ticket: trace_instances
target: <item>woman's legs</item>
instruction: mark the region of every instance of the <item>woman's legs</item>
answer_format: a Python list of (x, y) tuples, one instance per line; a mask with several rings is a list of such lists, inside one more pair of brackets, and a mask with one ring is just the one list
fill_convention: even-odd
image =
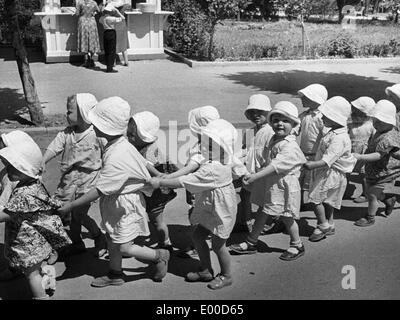
[(127, 66), (129, 65), (129, 62), (127, 50), (123, 51), (122, 53), (124, 61), (124, 65)]

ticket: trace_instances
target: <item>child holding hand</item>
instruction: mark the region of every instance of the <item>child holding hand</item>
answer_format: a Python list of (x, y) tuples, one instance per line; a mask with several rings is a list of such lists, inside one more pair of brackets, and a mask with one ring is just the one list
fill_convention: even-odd
[(264, 192), (264, 201), (260, 215), (261, 219), (256, 219), (255, 224), (252, 231), (244, 243), (239, 244), (239, 246), (256, 252), (256, 246), (259, 236), (268, 217), (269, 216), (279, 217), (283, 222), (290, 237), (290, 247), (279, 258), (288, 261), (294, 260), (304, 255), (305, 250), (299, 235), (299, 231), (297, 221), (299, 218), (301, 191), (299, 181), (300, 171), (302, 166), (306, 160), (297, 143), (296, 138), (293, 134), (295, 129), (300, 123), (297, 107), (291, 103), (286, 101), (281, 101), (276, 104), (268, 116), (268, 121), (274, 131), (274, 135), (266, 148), (265, 163), (261, 169), (256, 173), (250, 174), (243, 178), (243, 183), (248, 186), (253, 187), (255, 182), (259, 180), (264, 180), (265, 187)]
[[(147, 161), (147, 168), (152, 176), (159, 176), (176, 171), (176, 167), (169, 163), (157, 142), (157, 133), (160, 127), (160, 122), (157, 116), (150, 112), (145, 111), (134, 114), (131, 118), (128, 125), (127, 136), (129, 141), (140, 153)], [(170, 240), (168, 228), (164, 220), (164, 210), (167, 203), (176, 197), (176, 193), (170, 189), (163, 191), (158, 189), (154, 191), (150, 198), (145, 196), (146, 204), (146, 210), (149, 216), (151, 223), (155, 226), (158, 237), (158, 247), (172, 250), (172, 244)]]
[[(375, 132), (372, 121), (369, 115), (375, 105), (375, 101), (369, 97), (361, 97), (351, 102), (351, 122), (349, 125), (349, 134), (352, 145), (352, 153), (362, 154), (366, 151), (369, 139)], [(361, 195), (353, 200), (356, 203), (362, 203), (368, 201), (366, 197), (366, 186), (364, 165), (362, 162), (358, 162), (353, 170), (353, 172), (358, 174), (362, 184), (362, 191)]]
[(6, 205), (0, 212), (0, 222), (6, 222), (5, 229), (5, 256), (9, 262), (11, 268), (23, 273), (28, 281), (33, 299), (48, 299), (55, 289), (55, 268), (47, 265), (46, 261), (51, 255), (53, 250), (60, 250), (71, 242), (63, 227), (62, 221), (55, 213), (59, 204), (51, 199), (40, 179), (40, 175), (42, 159), (42, 154), (37, 144), (32, 141), (22, 143), (1, 149), (0, 154), (1, 159), (5, 165), (10, 181), (17, 183)]
[[(102, 165), (101, 156), (101, 149), (92, 125), (88, 119), (88, 112), (96, 105), (97, 101), (95, 97), (89, 93), (78, 93), (67, 98), (67, 118), (69, 126), (58, 134), (46, 149), (43, 159), (43, 166), (57, 155), (62, 154), (61, 159), (61, 168), (62, 175), (58, 186), (55, 195), (58, 199), (64, 202), (72, 201), (86, 194), (95, 184)], [(95, 255), (100, 257), (106, 254), (106, 239), (95, 221), (88, 214), (90, 207), (90, 202), (86, 206), (82, 206), (66, 214), (71, 215), (70, 230), (70, 236), (72, 240), (72, 245), (63, 251), (63, 255), (69, 255), (78, 254), (87, 250), (81, 236), (81, 229), (82, 225), (87, 229), (93, 238), (95, 243)]]
[(151, 278), (158, 283), (166, 276), (170, 254), (168, 250), (152, 248), (133, 244), (133, 242), (138, 236), (149, 236), (148, 218), (145, 208), (145, 203), (142, 192), (151, 196), (151, 190), (144, 188), (146, 181), (151, 177), (146, 167), (146, 161), (124, 136), (126, 134), (131, 110), (129, 104), (124, 100), (118, 97), (110, 97), (99, 102), (88, 114), (88, 119), (93, 125), (97, 136), (104, 151), (102, 159), (102, 167), (94, 187), (83, 196), (65, 205), (58, 210), (61, 214), (87, 204), (100, 198), (100, 211), (102, 219), (102, 226), (107, 233), (107, 241), (110, 260), (108, 274), (97, 278), (90, 285), (94, 287), (119, 286), (125, 283), (124, 275), (122, 269), (122, 257), (133, 257), (153, 263), (155, 267), (155, 271)]
[[(312, 84), (298, 91), (298, 94), (301, 99), (303, 107), (307, 110), (302, 113), (299, 116), (301, 123), (298, 128), (299, 130), (300, 141), (299, 145), (307, 160), (308, 161), (313, 161), (316, 155), (319, 142), (323, 134), (324, 125), (322, 119), (322, 115), (318, 108), (321, 105), (328, 99), (328, 92), (325, 86), (318, 84)], [(302, 200), (301, 204), (308, 203), (308, 196), (311, 176), (310, 171), (306, 170), (303, 168), (299, 179), (302, 190)]]
[(355, 222), (355, 226), (366, 227), (375, 224), (375, 216), (378, 209), (378, 200), (385, 203), (385, 215), (388, 216), (392, 213), (396, 201), (396, 197), (393, 191), (395, 181), (400, 175), (400, 133), (396, 128), (396, 107), (390, 101), (384, 100), (380, 100), (372, 110), (371, 115), (376, 132), (373, 137), (369, 140), (368, 147), (365, 154), (357, 154), (353, 155), (362, 163), (365, 163), (368, 203), (368, 212), (364, 217)]
[[(215, 290), (232, 284), (230, 255), (226, 247), (226, 242), (232, 231), (235, 221), (237, 208), (235, 191), (232, 181), (232, 167), (235, 162), (233, 154), (234, 144), (237, 138), (237, 131), (227, 120), (219, 119), (211, 122), (201, 130), (201, 154), (204, 159), (201, 163), (199, 169), (195, 172), (173, 179), (152, 178), (150, 182), (153, 187), (184, 188), (195, 195), (195, 202), (193, 211), (190, 217), (191, 224), (195, 226), (192, 239), (200, 259), (200, 269), (196, 272), (191, 272), (186, 275), (186, 281), (193, 282), (209, 282), (208, 288)], [(210, 251), (206, 241), (210, 233), (213, 252), (217, 255), (221, 270), (215, 279), (210, 257)]]
[(314, 161), (309, 161), (305, 164), (305, 168), (312, 171), (309, 196), (310, 202), (314, 204), (314, 210), (317, 220), (317, 226), (308, 240), (314, 242), (319, 241), (335, 233), (334, 218), (333, 214), (335, 209), (340, 209), (343, 197), (347, 184), (346, 174), (351, 173), (357, 160), (352, 156), (351, 149), (351, 142), (348, 134), (347, 123), (351, 113), (351, 105), (347, 100), (339, 96), (335, 96), (328, 100), (322, 105), (319, 108), (323, 116), (324, 124), (328, 131), (324, 135), (319, 144), (317, 153)]

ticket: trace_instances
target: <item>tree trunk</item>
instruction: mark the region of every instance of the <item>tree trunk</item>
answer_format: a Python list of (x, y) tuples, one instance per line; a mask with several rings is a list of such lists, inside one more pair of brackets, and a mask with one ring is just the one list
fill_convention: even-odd
[(216, 27), (216, 22), (212, 21), (211, 24), (209, 33), (210, 37), (209, 41), (208, 56), (208, 60), (211, 61), (212, 61), (212, 56), (214, 44), (214, 38)]
[(31, 120), (34, 124), (39, 125), (43, 124), (44, 118), (41, 104), (36, 91), (35, 84), (30, 68), (26, 50), (21, 36), (18, 19), (17, 8), (17, 0), (5, 0), (5, 7), (8, 18), (9, 29), (12, 30), (12, 43), (20, 77)]

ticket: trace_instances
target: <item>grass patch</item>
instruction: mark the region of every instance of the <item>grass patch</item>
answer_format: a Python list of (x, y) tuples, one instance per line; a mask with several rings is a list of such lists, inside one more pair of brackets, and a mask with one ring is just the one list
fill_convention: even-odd
[(299, 23), (288, 21), (252, 23), (227, 21), (222, 25), (218, 26), (215, 38), (214, 56), (216, 60), (229, 60), (233, 61), (248, 60), (273, 59), (325, 58), (330, 57), (387, 57), (400, 55), (400, 27), (396, 25), (383, 26), (359, 24), (354, 30), (346, 30), (337, 24), (327, 24), (305, 23), (305, 28), (308, 40), (306, 40), (306, 53), (303, 57), (302, 31)]

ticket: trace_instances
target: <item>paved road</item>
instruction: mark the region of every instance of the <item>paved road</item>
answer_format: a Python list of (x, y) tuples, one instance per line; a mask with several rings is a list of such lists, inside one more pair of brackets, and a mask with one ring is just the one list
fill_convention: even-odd
[[(285, 262), (278, 259), (280, 252), (288, 247), (288, 235), (278, 234), (260, 237), (260, 253), (253, 256), (232, 256), (234, 286), (216, 292), (210, 291), (203, 283), (193, 284), (184, 282), (183, 275), (197, 266), (197, 260), (172, 257), (169, 274), (162, 283), (154, 283), (143, 274), (146, 265), (132, 259), (124, 259), (123, 265), (129, 281), (124, 286), (99, 289), (91, 288), (89, 284), (94, 277), (107, 271), (107, 261), (94, 259), (90, 253), (74, 257), (65, 262), (58, 262), (56, 266), (58, 277), (56, 299), (255, 299), (400, 299), (400, 253), (399, 249), (400, 209), (396, 209), (390, 218), (377, 217), (376, 223), (372, 228), (360, 229), (352, 224), (365, 213), (365, 205), (356, 205), (345, 199), (343, 209), (336, 215), (337, 234), (319, 243), (311, 243), (307, 239), (316, 223), (312, 212), (301, 213), (301, 235), (306, 247), (306, 255), (297, 261)], [(388, 85), (400, 81), (397, 66), (385, 63), (337, 66), (329, 65), (235, 67), (191, 69), (185, 65), (166, 60), (160, 61), (131, 63), (129, 68), (118, 67), (120, 73), (111, 75), (66, 64), (45, 65), (41, 63), (31, 63), (42, 101), (46, 103), (46, 113), (64, 112), (64, 103), (67, 95), (80, 91), (94, 92), (100, 99), (113, 94), (124, 96), (138, 110), (152, 110), (159, 114), (164, 125), (168, 119), (176, 119), (183, 124), (186, 120), (187, 110), (194, 106), (213, 104), (219, 107), (224, 117), (235, 122), (243, 121), (242, 112), (249, 95), (258, 92), (267, 92), (273, 102), (287, 98), (298, 104), (298, 100), (294, 95), (297, 89), (313, 82), (320, 82), (327, 85), (331, 96), (341, 93), (351, 99), (367, 94), (377, 99), (384, 98), (383, 89)], [(167, 207), (166, 215), (173, 243), (180, 249), (184, 246), (188, 230), (187, 215), (183, 192), (179, 191), (178, 198)], [(0, 61), (0, 91), (7, 88), (10, 100), (20, 86), (14, 63), (10, 61)], [(24, 298), (24, 281), (0, 284), (0, 299)], [(342, 289), (342, 268), (348, 265), (354, 266), (356, 273), (356, 290), (346, 290)], [(52, 160), (44, 179), (52, 193), (59, 177), (57, 160)], [(43, 149), (53, 137), (53, 133), (34, 133), (34, 137)], [(91, 213), (99, 221), (98, 208), (94, 204)], [(4, 224), (0, 224), (0, 239), (3, 239)], [(92, 249), (93, 241), (86, 238), (87, 247)], [(233, 240), (239, 240), (243, 235), (235, 234)], [(4, 260), (0, 260), (0, 269), (4, 268)], [(213, 265), (218, 266), (213, 254)]]

